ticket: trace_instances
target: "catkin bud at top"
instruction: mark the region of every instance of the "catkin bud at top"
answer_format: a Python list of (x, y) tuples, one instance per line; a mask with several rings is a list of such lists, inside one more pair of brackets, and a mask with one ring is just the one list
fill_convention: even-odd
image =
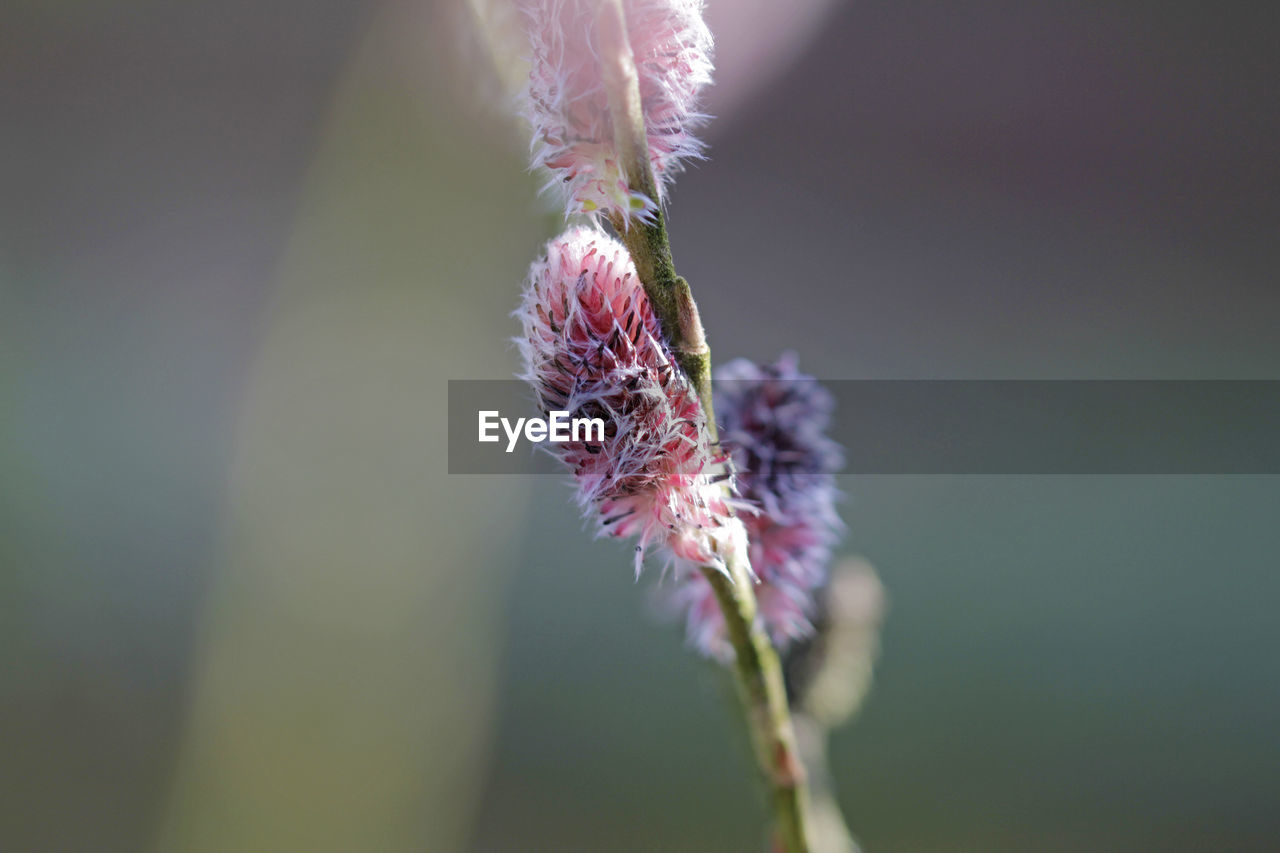
[(567, 213), (603, 214), (627, 220), (649, 218), (657, 208), (665, 183), (679, 170), (682, 159), (701, 156), (702, 144), (690, 131), (706, 118), (697, 110), (700, 92), (711, 80), (712, 37), (702, 18), (702, 0), (622, 0), (628, 43), (634, 57), (648, 155), (660, 198), (651, 198), (628, 184), (620, 154), (615, 147), (615, 131), (603, 63), (609, 60), (597, 28), (598, 0), (520, 0), (531, 50), (531, 71), (524, 97), (524, 111), (533, 131), (531, 163), (552, 173), (546, 188), (562, 187)]

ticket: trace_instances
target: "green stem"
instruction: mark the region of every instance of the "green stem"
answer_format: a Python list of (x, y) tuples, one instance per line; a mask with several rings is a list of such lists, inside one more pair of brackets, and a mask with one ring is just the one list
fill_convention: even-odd
[[(729, 576), (709, 566), (702, 569), (716, 595), (735, 654), (734, 670), (737, 688), (759, 769), (770, 790), (779, 847), (787, 853), (811, 853), (805, 822), (807, 804), (804, 766), (799, 756), (778, 655), (756, 617), (757, 608), (751, 571), (744, 554), (735, 554), (728, 562)], [(628, 248), (641, 281), (677, 363), (691, 381), (701, 401), (711, 442), (718, 441), (712, 396), (710, 352), (697, 308), (687, 281), (676, 274), (663, 215), (660, 207), (646, 222), (615, 216), (610, 221)], [(635, 62), (626, 33), (625, 15), (619, 0), (607, 0), (600, 5), (596, 25), (618, 159), (630, 186), (657, 202), (658, 188), (649, 161)]]
[(639, 277), (677, 363), (689, 379), (702, 402), (712, 443), (718, 441), (712, 400), (710, 352), (698, 311), (688, 282), (676, 274), (671, 255), (663, 213), (659, 210), (654, 213), (651, 222), (625, 222), (615, 217), (611, 222), (627, 247), (636, 266)]
[(736, 560), (729, 566), (732, 578), (710, 567), (701, 569), (712, 587), (725, 618), (728, 636), (735, 652), (734, 674), (758, 766), (769, 786), (779, 846), (789, 853), (808, 853), (806, 772), (799, 756), (779, 660), (774, 648), (755, 617), (756, 602), (746, 565)]

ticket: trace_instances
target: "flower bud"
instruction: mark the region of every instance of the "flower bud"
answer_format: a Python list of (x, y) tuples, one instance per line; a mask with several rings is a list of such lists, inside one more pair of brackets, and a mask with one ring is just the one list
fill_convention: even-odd
[(672, 358), (626, 249), (618, 241), (590, 227), (577, 227), (548, 243), (545, 256), (532, 265), (518, 314), (524, 329), (518, 344), (526, 367), (522, 377), (532, 385), (543, 413), (566, 410), (571, 418), (599, 418), (606, 422), (603, 441), (572, 441), (547, 445), (574, 475), (580, 507), (596, 524), (598, 535), (637, 539), (635, 563), (638, 575), (646, 549), (659, 544), (679, 571), (692, 566), (713, 566), (724, 571), (724, 560), (734, 547), (746, 547), (741, 523), (732, 517), (723, 482), (729, 475), (725, 458), (710, 448), (702, 408), (695, 391)]

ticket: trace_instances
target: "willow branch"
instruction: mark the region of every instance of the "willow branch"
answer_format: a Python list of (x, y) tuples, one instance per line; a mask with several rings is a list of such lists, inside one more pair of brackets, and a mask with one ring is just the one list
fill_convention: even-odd
[[(728, 560), (729, 576), (709, 566), (701, 569), (715, 592), (735, 654), (735, 681), (759, 769), (770, 790), (778, 845), (787, 853), (811, 853), (805, 822), (807, 806), (804, 766), (799, 757), (779, 657), (759, 622), (751, 572), (744, 554)], [(688, 283), (676, 274), (660, 204), (648, 219), (615, 217), (610, 221), (629, 250), (643, 286), (675, 358), (699, 395), (707, 419), (706, 427), (713, 442), (718, 440), (711, 389), (711, 360), (702, 323)], [(658, 189), (649, 159), (635, 60), (627, 37), (625, 18), (620, 0), (603, 0), (597, 16), (597, 34), (618, 157), (629, 187), (658, 202)]]

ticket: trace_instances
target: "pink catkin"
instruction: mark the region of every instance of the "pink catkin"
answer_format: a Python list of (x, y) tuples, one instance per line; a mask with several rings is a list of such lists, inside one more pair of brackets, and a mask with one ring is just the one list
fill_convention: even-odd
[(577, 227), (548, 243), (545, 256), (532, 265), (519, 312), (524, 334), (517, 340), (526, 368), (522, 376), (534, 389), (543, 412), (568, 411), (571, 418), (602, 418), (606, 425), (604, 441), (554, 443), (547, 446), (571, 470), (584, 514), (595, 521), (598, 535), (637, 540), (635, 565), (638, 574), (647, 550), (659, 545), (679, 574), (696, 565), (724, 569), (730, 550), (746, 548), (742, 525), (731, 514), (723, 483), (728, 474), (726, 459), (708, 446), (703, 410), (693, 388), (673, 361), (626, 249), (612, 238), (590, 227)]
[(711, 80), (712, 37), (702, 18), (702, 0), (622, 0), (628, 35), (636, 66), (649, 155), (660, 198), (650, 199), (627, 185), (619, 165), (595, 29), (598, 0), (520, 0), (531, 50), (531, 72), (524, 99), (526, 116), (533, 128), (532, 165), (546, 168), (552, 174), (547, 186), (563, 188), (567, 214), (614, 214), (628, 221), (634, 217), (647, 220), (657, 208), (665, 185), (678, 170), (683, 159), (701, 157), (702, 144), (690, 131), (706, 119), (697, 109), (701, 91)]

